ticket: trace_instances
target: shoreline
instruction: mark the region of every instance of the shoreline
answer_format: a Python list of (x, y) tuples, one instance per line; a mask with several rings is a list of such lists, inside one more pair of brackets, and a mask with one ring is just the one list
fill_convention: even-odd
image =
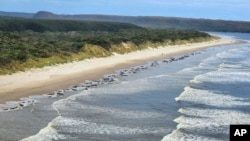
[(123, 69), (139, 65), (143, 65), (150, 61), (159, 60), (185, 54), (215, 46), (220, 46), (222, 45), (244, 43), (242, 41), (230, 38), (222, 38), (217, 40), (206, 42), (197, 43), (186, 45), (179, 45), (163, 47), (154, 48), (150, 48), (143, 50), (133, 52), (126, 54), (115, 54), (111, 56), (103, 58), (96, 58), (53, 66), (43, 67), (45, 68), (34, 69), (27, 71), (23, 72), (19, 72), (11, 75), (6, 75), (0, 76), (0, 105), (8, 101), (19, 100), (20, 98), (27, 97), (33, 95), (37, 95), (49, 93), (57, 90), (70, 88), (70, 86), (77, 85), (84, 82), (86, 80), (97, 80), (101, 78), (106, 74), (114, 73), (116, 70)]

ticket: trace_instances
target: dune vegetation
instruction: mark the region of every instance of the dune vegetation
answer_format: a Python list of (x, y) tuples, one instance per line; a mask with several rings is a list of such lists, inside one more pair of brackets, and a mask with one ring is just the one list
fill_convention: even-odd
[(96, 57), (105, 57), (110, 56), (114, 52), (121, 54), (130, 52), (132, 51), (145, 49), (149, 47), (156, 47), (168, 45), (184, 44), (198, 42), (207, 41), (215, 38), (206, 33), (190, 30), (162, 29), (147, 29), (130, 24), (120, 23), (96, 22), (71, 21), (53, 20), (42, 20), (26, 19), (4, 18), (0, 20), (0, 74), (10, 74), (19, 71), (24, 71), (31, 68), (40, 68), (46, 66), (75, 61)]

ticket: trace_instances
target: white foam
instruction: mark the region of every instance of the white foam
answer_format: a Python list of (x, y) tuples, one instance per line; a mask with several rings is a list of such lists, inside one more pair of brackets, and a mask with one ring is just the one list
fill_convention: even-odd
[(161, 78), (170, 77), (172, 75), (167, 74), (163, 74), (161, 75), (151, 76), (146, 78), (146, 79), (150, 79)]
[(232, 83), (245, 82), (250, 83), (250, 72), (238, 72), (240, 71), (234, 72), (222, 72), (215, 71), (204, 74), (196, 76), (191, 82), (196, 83), (206, 82), (219, 83)]
[(56, 120), (55, 119), (54, 124), (59, 128), (61, 132), (75, 133), (88, 134), (110, 135), (126, 135), (143, 134), (147, 134), (164, 133), (168, 131), (168, 129), (158, 128), (148, 127), (150, 128), (131, 127), (127, 127), (125, 126), (121, 127), (116, 125), (106, 124), (99, 124), (97, 123), (84, 121), (83, 119), (71, 118), (61, 117)]
[(185, 68), (182, 70), (176, 73), (181, 74), (186, 74), (184, 75), (188, 74), (191, 74), (199, 72), (200, 72), (202, 71), (198, 68), (200, 67), (192, 67), (188, 68)]
[[(229, 125), (232, 124), (249, 124), (250, 120), (250, 114), (248, 114), (238, 111), (231, 110), (213, 109), (209, 109), (189, 108), (183, 108), (179, 109), (179, 112), (186, 116), (181, 116), (173, 121), (178, 122), (177, 129), (170, 134), (166, 136), (161, 140), (164, 141), (212, 141), (210, 140), (217, 141), (224, 141), (222, 140), (211, 137), (205, 137), (202, 135), (207, 134), (213, 134), (211, 135), (219, 134), (223, 134), (228, 136), (229, 130)], [(182, 130), (189, 131), (186, 133), (181, 131), (184, 131)]]
[(60, 101), (53, 105), (58, 111), (63, 111), (63, 112), (67, 111), (71, 111), (71, 112), (79, 110), (90, 111), (93, 113), (99, 114), (97, 113), (107, 114), (113, 117), (118, 118), (135, 119), (139, 119), (158, 118), (162, 118), (166, 116), (166, 114), (162, 113), (158, 113), (142, 111), (128, 110), (123, 110), (115, 108), (99, 106), (89, 105), (85, 105), (84, 103), (80, 103), (73, 101)]
[(172, 133), (164, 137), (161, 141), (223, 141), (215, 138), (210, 137), (210, 138), (202, 136), (195, 135), (193, 134), (189, 134), (181, 132), (178, 130), (174, 130)]
[(51, 122), (48, 125), (48, 126), (40, 130), (39, 133), (36, 134), (36, 135), (25, 138), (20, 141), (50, 141), (62, 139), (67, 139), (67, 137), (63, 135), (58, 134), (55, 128), (53, 128), (53, 124), (52, 124), (54, 120), (58, 119), (57, 118), (55, 119)]
[(175, 122), (179, 123), (177, 127), (177, 129), (186, 129), (199, 133), (201, 132), (213, 134), (219, 134), (217, 133), (224, 134), (228, 134), (229, 132), (229, 125), (232, 124), (248, 124), (250, 121), (250, 114), (248, 114), (238, 111), (231, 110), (213, 109), (208, 109), (188, 108), (182, 108), (182, 109), (178, 111), (185, 115), (175, 119)]
[(194, 89), (189, 87), (185, 87), (185, 90), (181, 94), (179, 97), (175, 98), (176, 101), (183, 101), (195, 103), (199, 104), (203, 104), (213, 106), (226, 107), (245, 106), (250, 106), (250, 102), (246, 102), (244, 98), (237, 97), (221, 94), (217, 94), (217, 93), (205, 90)]
[(221, 59), (236, 58), (241, 58), (246, 57), (244, 53), (247, 52), (249, 52), (249, 49), (245, 48), (240, 48), (242, 49), (231, 49), (227, 51), (222, 52), (217, 54), (216, 57), (217, 57)]
[(233, 71), (235, 68), (237, 70), (242, 69), (243, 66), (240, 64), (227, 64), (223, 63), (219, 65), (218, 71)]

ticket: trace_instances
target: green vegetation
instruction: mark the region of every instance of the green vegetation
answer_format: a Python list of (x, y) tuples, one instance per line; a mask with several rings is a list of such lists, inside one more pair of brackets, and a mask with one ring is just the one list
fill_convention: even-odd
[[(213, 37), (205, 33), (191, 30), (167, 30), (147, 29), (129, 24), (119, 23), (95, 22), (64, 21), (57, 20), (38, 20), (16, 19), (6, 18), (8, 19), (0, 20), (0, 74), (8, 74), (19, 71), (23, 71), (27, 69), (40, 67), (79, 60), (95, 57), (104, 57), (112, 55), (112, 52), (123, 53), (131, 52), (131, 51), (144, 49), (148, 47), (157, 47), (161, 45), (165, 45), (184, 44), (192, 42), (198, 42), (206, 40), (211, 40)], [(17, 20), (23, 21), (18, 23)]]
[[(170, 17), (148, 16), (129, 16), (107, 15), (89, 15), (85, 14), (75, 15), (60, 15), (56, 14), (46, 11), (40, 11), (36, 13), (25, 13), (5, 12), (1, 12), (0, 10), (0, 15), (7, 16), (18, 17), (38, 19), (55, 19), (60, 20), (91, 21), (99, 21), (118, 22), (135, 24), (136, 25), (147, 28), (160, 28), (164, 29), (168, 28), (183, 29), (188, 29), (204, 31), (235, 32), (239, 32), (250, 33), (250, 22), (248, 21), (237, 21), (223, 20), (201, 19), (184, 18)], [(35, 26), (36, 24), (41, 25), (38, 21), (38, 23), (34, 22)], [(23, 22), (22, 20), (20, 23)], [(1, 28), (1, 23), (0, 26)]]
[(31, 30), (35, 32), (47, 32), (45, 31), (54, 32), (59, 32), (80, 31), (110, 31), (115, 32), (113, 31), (118, 31), (121, 29), (138, 29), (139, 27), (132, 24), (123, 23), (111, 22), (100, 22), (84, 21), (86, 22), (80, 21), (60, 20), (51, 20), (31, 19), (18, 18), (6, 17), (0, 17), (0, 31), (22, 31)]

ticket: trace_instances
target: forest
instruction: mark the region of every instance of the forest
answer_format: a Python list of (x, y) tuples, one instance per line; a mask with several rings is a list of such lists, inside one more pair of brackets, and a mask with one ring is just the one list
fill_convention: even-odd
[(24, 71), (31, 68), (38, 68), (46, 66), (75, 61), (96, 57), (106, 57), (112, 55), (113, 52), (120, 53), (127, 53), (136, 50), (141, 50), (150, 47), (157, 47), (163, 45), (168, 45), (183, 44), (195, 42), (199, 42), (214, 39), (209, 34), (197, 31), (191, 30), (163, 29), (148, 29), (130, 24), (109, 22), (101, 22), (58, 20), (48, 20), (13, 18), (0, 18), (0, 74), (10, 74), (19, 71)]
[(229, 20), (209, 19), (196, 19), (190, 18), (172, 17), (150, 16), (132, 16), (106, 15), (90, 14), (68, 15), (61, 14), (57, 14), (47, 11), (39, 11), (36, 13), (28, 13), (10, 12), (6, 12), (0, 11), (0, 16), (5, 16), (20, 17), (30, 19), (50, 19), (64, 20), (87, 21), (98, 21), (115, 22), (130, 23), (139, 26), (147, 28), (158, 28), (165, 29), (170, 28), (195, 30), (204, 31), (227, 32), (237, 32), (250, 33), (250, 22), (248, 21), (233, 21)]
[(135, 25), (126, 23), (112, 22), (83, 21), (63, 20), (56, 20), (36, 19), (31, 19), (19, 18), (0, 16), (0, 31), (23, 31), (30, 30), (36, 32), (47, 32), (45, 31), (54, 32), (58, 32), (79, 31), (118, 31), (121, 29), (136, 29), (141, 28)]

